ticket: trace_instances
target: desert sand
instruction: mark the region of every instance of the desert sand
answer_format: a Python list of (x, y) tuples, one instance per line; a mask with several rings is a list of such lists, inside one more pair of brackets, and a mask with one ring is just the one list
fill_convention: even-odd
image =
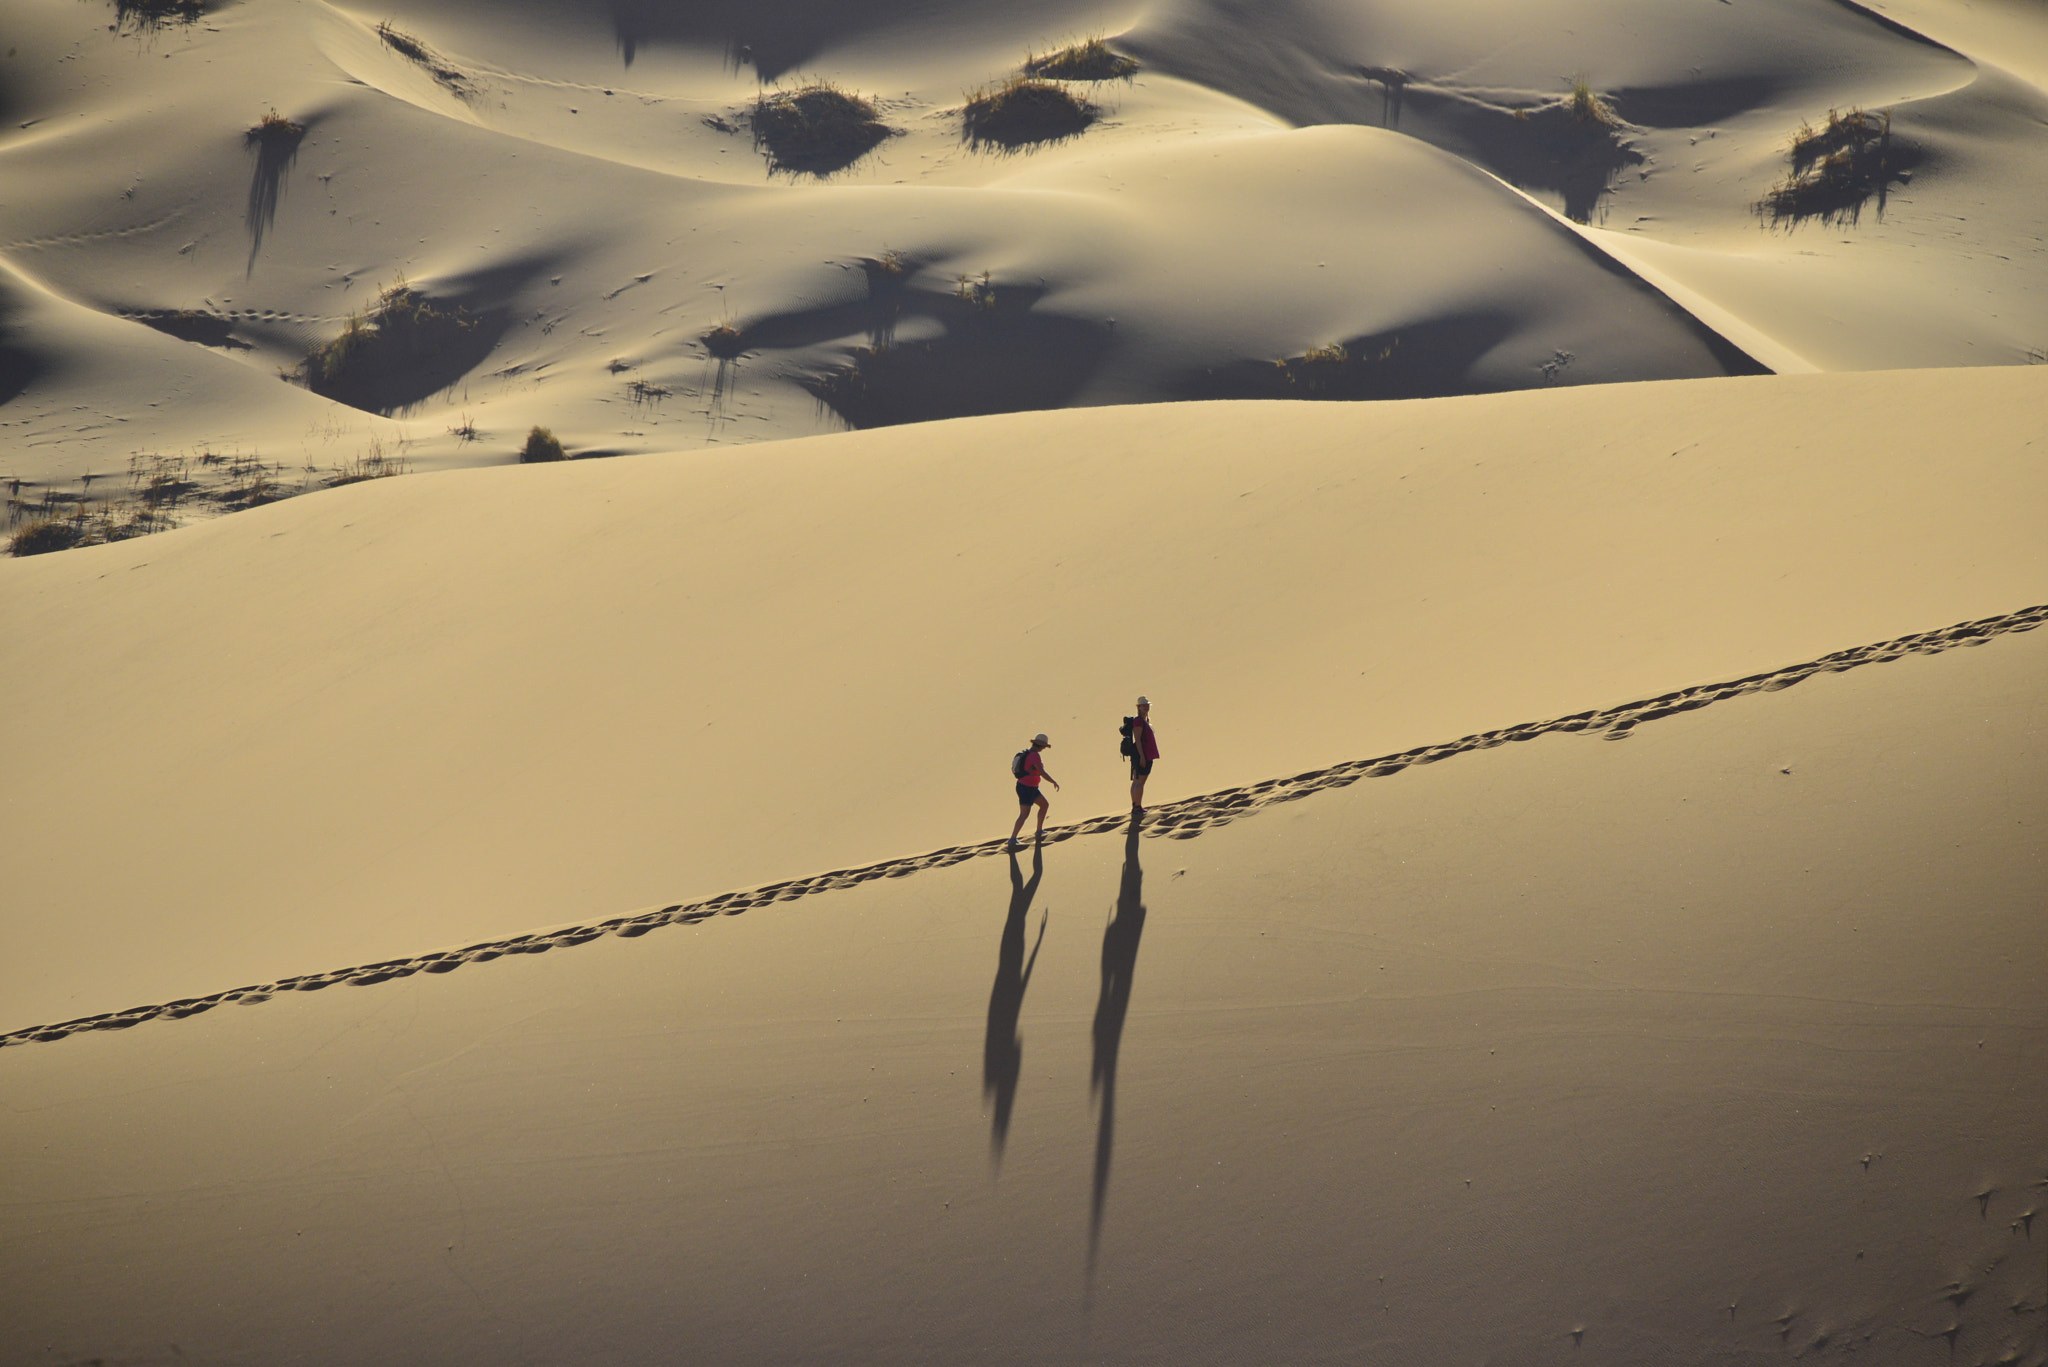
[[(2041, 919), (2048, 902), (2048, 260), (2037, 218), (2048, 167), (2048, 19), (2023, 0), (1655, 4), (777, 3), (413, 0), (373, 12), (302, 0), (172, 6), (24, 0), (0, 42), (0, 454), (11, 528), (150, 533), (0, 562), (0, 1363), (1749, 1363), (2048, 1364), (2048, 1007)], [(1079, 133), (1008, 148), (963, 136), (966, 98), (1090, 34), (1137, 69), (1068, 86), (1097, 109)], [(761, 98), (821, 79), (869, 97), (886, 134), (828, 174), (777, 167), (751, 132)], [(314, 392), (320, 354), (383, 298), (444, 319), (438, 346), (347, 391)], [(1888, 160), (1830, 200), (1771, 198), (1829, 113)], [(1011, 753), (1041, 729), (1058, 779), (1046, 841), (1008, 852)], [(1163, 757), (1135, 822), (1113, 732), (1139, 692), (1154, 699)], [(521, 462), (536, 424), (575, 459)]]

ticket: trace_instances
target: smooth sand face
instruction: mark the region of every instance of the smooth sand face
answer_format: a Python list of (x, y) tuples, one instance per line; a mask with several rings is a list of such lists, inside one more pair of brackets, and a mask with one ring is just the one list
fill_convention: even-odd
[(150, 1360), (170, 1341), (191, 1361), (611, 1362), (681, 1351), (694, 1361), (1224, 1362), (1353, 1360), (1635, 1363), (1854, 1350), (1886, 1363), (2039, 1362), (2043, 1057), (2039, 894), (2048, 865), (2042, 678), (2048, 637), (2039, 631), (1755, 694), (1642, 726), (1624, 743), (1556, 736), (1471, 754), (1267, 810), (1188, 842), (1083, 836), (1007, 866), (1000, 856), (589, 947), (1, 1051), (11, 1153), (0, 1184), (0, 1247), (17, 1358)]

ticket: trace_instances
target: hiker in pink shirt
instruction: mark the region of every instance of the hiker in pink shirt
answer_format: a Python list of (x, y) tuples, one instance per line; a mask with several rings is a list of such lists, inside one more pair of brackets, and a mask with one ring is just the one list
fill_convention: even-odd
[(1019, 753), (1013, 760), (1013, 770), (1020, 809), (1007, 847), (1016, 848), (1017, 837), (1026, 818), (1035, 806), (1037, 811), (1035, 838), (1041, 838), (1049, 804), (1040, 791), (1041, 780), (1051, 782), (1056, 791), (1060, 785), (1044, 768), (1040, 753), (1051, 745), (1045, 733), (1039, 733), (1033, 739), (1028, 749)]
[(1148, 698), (1141, 695), (1136, 702), (1136, 716), (1125, 717), (1121, 729), (1127, 740), (1131, 769), (1131, 793), (1132, 810), (1135, 815), (1143, 815), (1145, 785), (1159, 752), (1155, 734), (1149, 720), (1150, 704)]

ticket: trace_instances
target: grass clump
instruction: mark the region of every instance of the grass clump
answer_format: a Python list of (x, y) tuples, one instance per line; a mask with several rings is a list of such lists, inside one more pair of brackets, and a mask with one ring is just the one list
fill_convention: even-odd
[(1028, 55), (1023, 67), (1025, 76), (1052, 80), (1098, 82), (1130, 79), (1140, 68), (1138, 61), (1111, 49), (1103, 37), (1098, 35), (1049, 53)]
[(1101, 115), (1099, 107), (1053, 82), (1021, 75), (970, 95), (963, 109), (963, 138), (972, 146), (992, 145), (1012, 149), (1073, 137), (1084, 131)]
[(25, 522), (9, 537), (8, 548), (11, 555), (22, 557), (69, 549), (88, 543), (87, 515), (81, 510), (75, 513), (38, 514)]
[(117, 28), (132, 25), (138, 30), (149, 31), (171, 24), (194, 24), (204, 15), (204, 0), (114, 0)]
[(425, 69), (435, 80), (459, 95), (465, 96), (469, 94), (467, 79), (463, 73), (448, 62), (421, 40), (394, 27), (388, 21), (378, 23), (376, 31), (382, 41), (400, 55)]
[(1397, 333), (1370, 345), (1349, 346), (1341, 342), (1308, 349), (1302, 356), (1281, 359), (1273, 363), (1288, 391), (1297, 397), (1324, 399), (1347, 399), (1374, 396), (1386, 388), (1388, 366), (1400, 349), (1401, 340)]
[(790, 171), (825, 176), (848, 167), (894, 133), (880, 120), (871, 101), (818, 80), (794, 90), (765, 94), (757, 100), (751, 120), (755, 146), (765, 151), (770, 171)]
[(480, 318), (458, 305), (433, 300), (401, 279), (383, 291), (367, 314), (351, 315), (339, 336), (311, 351), (298, 373), (310, 390), (351, 406), (382, 413), (420, 400), (446, 387), (479, 360), (493, 341)]
[(521, 463), (561, 461), (567, 458), (567, 454), (558, 438), (547, 428), (537, 425), (531, 428), (520, 456)]
[(701, 339), (709, 354), (721, 360), (729, 360), (738, 358), (745, 349), (744, 333), (733, 320), (726, 319), (707, 332)]
[(1790, 145), (1790, 174), (1769, 191), (1755, 209), (1773, 225), (1815, 217), (1828, 221), (1857, 221), (1864, 204), (1876, 196), (1881, 216), (1890, 185), (1910, 181), (1910, 169), (1919, 161), (1917, 149), (1892, 134), (1890, 113), (1852, 109), (1846, 115), (1832, 109), (1819, 130), (1804, 122)]
[(1595, 92), (1584, 75), (1573, 76), (1568, 106), (1573, 117), (1580, 122), (1607, 128), (1619, 128), (1624, 125), (1602, 96)]
[(306, 132), (305, 126), (282, 115), (273, 107), (265, 113), (260, 120), (246, 131), (245, 137), (248, 142), (267, 148), (295, 148)]
[(381, 438), (373, 438), (366, 451), (339, 467), (327, 481), (329, 487), (338, 487), (359, 482), (402, 475), (409, 472), (409, 463), (401, 456), (392, 456), (385, 451)]

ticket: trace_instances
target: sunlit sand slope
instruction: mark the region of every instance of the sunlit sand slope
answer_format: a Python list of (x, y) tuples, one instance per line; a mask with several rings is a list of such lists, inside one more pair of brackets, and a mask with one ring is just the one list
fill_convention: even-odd
[(2048, 1026), (2038, 914), (2048, 863), (2048, 632), (2033, 631), (1758, 692), (1640, 725), (1625, 743), (1561, 734), (1464, 755), (1272, 807), (1184, 842), (1086, 834), (1010, 862), (999, 855), (573, 950), (0, 1050), (10, 1160), (0, 1167), (0, 1271), (10, 1292), (0, 1356), (24, 1361), (244, 1362), (600, 1363), (683, 1354), (698, 1363), (1732, 1362), (1848, 1353), (1899, 1366), (2048, 1361), (2040, 1278)]
[(0, 704), (14, 721), (0, 785), (8, 912), (0, 961), (0, 1028), (9, 1030), (645, 908), (1005, 834), (1013, 809), (1006, 764), (1033, 731), (1051, 732), (1056, 822), (1127, 806), (1113, 729), (1139, 691), (1156, 699), (1165, 753), (1152, 796), (1166, 800), (1710, 683), (2048, 601), (2039, 414), (2048, 371), (1754, 379), (1378, 405), (1187, 405), (1023, 415), (717, 453), (379, 480), (154, 538), (0, 564)]
[[(262, 458), (281, 489), (315, 488), (376, 447), (417, 469), (510, 462), (536, 422), (583, 454), (670, 450), (976, 413), (1284, 393), (1394, 397), (1744, 373), (2008, 364), (2048, 358), (2048, 249), (2037, 230), (2036, 186), (2048, 181), (2039, 12), (1916, 0), (1894, 18), (1832, 0), (1677, 6), (1658, 0), (1350, 4), (1315, 0), (993, 5), (407, 0), (372, 12), (308, 0), (207, 4), (198, 22), (147, 24), (103, 0), (19, 0), (0, 66), (0, 285), (0, 473), (16, 494), (106, 497), (136, 454)], [(1080, 134), (1007, 148), (964, 140), (962, 94), (1015, 75), (1025, 54), (1095, 30), (1141, 63), (1129, 79), (1072, 83), (1100, 115)], [(460, 345), (340, 405), (280, 380), (400, 280), (474, 319)], [(759, 94), (818, 76), (871, 97), (888, 137), (829, 175), (770, 169), (749, 124)], [(1780, 213), (1766, 205), (1795, 167), (1794, 136), (1859, 107), (1885, 119), (1885, 171)], [(1274, 367), (1342, 345), (1349, 367), (1331, 384)], [(251, 131), (271, 110), (298, 130), (270, 140)], [(216, 509), (201, 489), (178, 515)]]

